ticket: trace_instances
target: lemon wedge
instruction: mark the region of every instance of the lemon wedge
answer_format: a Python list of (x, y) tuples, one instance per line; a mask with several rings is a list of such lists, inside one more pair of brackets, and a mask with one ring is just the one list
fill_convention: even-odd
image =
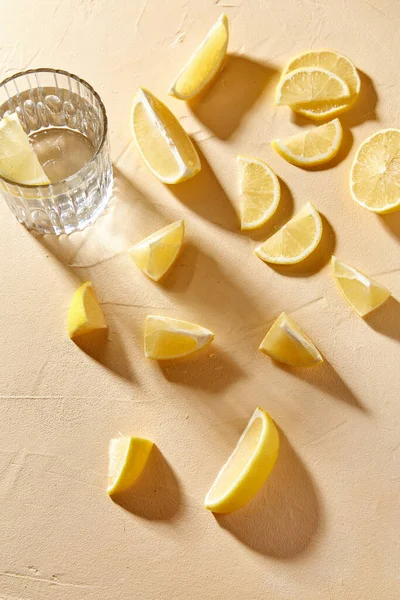
[(342, 295), (359, 316), (364, 317), (380, 306), (391, 296), (391, 292), (385, 287), (363, 273), (341, 261), (333, 255), (331, 261), (333, 275), (336, 283)]
[(386, 129), (373, 134), (362, 143), (358, 149), (350, 172), (350, 188), (353, 199), (362, 206), (373, 212), (384, 214), (400, 210), (400, 129)]
[(140, 88), (133, 101), (132, 114), (132, 131), (135, 144), (141, 157), (151, 172), (163, 182), (167, 184), (175, 184), (188, 179), (197, 174), (201, 168), (200, 159), (192, 142), (178, 120), (166, 106), (147, 89)]
[(313, 67), (302, 67), (289, 72), (281, 78), (278, 84), (276, 92), (276, 105), (287, 105), (291, 106), (307, 104), (311, 105), (322, 102), (331, 101), (349, 98), (350, 92), (347, 84), (339, 77), (326, 69)]
[(213, 26), (201, 44), (194, 53), (178, 75), (176, 79), (169, 89), (169, 94), (181, 100), (189, 100), (193, 98), (197, 95), (212, 81), (219, 71), (221, 67), (226, 54), (229, 38), (228, 19), (224, 13)]
[(80, 286), (73, 296), (69, 309), (68, 318), (68, 334), (71, 339), (75, 338), (81, 335), (95, 330), (108, 328), (107, 327), (104, 317), (92, 287), (92, 282), (88, 281)]
[(255, 494), (259, 491), (266, 480), (275, 464), (279, 449), (279, 436), (278, 431), (270, 415), (264, 410), (258, 407), (253, 414), (247, 426), (239, 440), (233, 452), (218, 474), (205, 499), (205, 507), (215, 513), (229, 513), (242, 507), (253, 498)]
[(146, 321), (144, 343), (145, 357), (157, 360), (169, 360), (187, 356), (209, 345), (214, 338), (214, 333), (207, 329), (199, 325), (192, 323), (167, 317), (149, 315)]
[(152, 441), (143, 438), (123, 436), (111, 439), (109, 447), (109, 460), (107, 493), (111, 495), (122, 492), (131, 486), (138, 478), (146, 466), (151, 450), (154, 445)]
[(255, 249), (256, 255), (264, 261), (284, 265), (295, 264), (303, 260), (315, 250), (321, 240), (323, 228), (321, 217), (315, 208), (311, 203), (307, 203), (294, 217), (272, 236)]
[(183, 219), (169, 225), (159, 230), (132, 247), (128, 251), (132, 260), (136, 265), (140, 269), (151, 279), (157, 282), (167, 273), (175, 261), (180, 251), (183, 241), (185, 228)]
[(274, 360), (291, 366), (302, 367), (311, 367), (322, 363), (323, 359), (320, 353), (313, 343), (296, 323), (293, 319), (283, 312), (274, 323), (268, 332), (260, 345), (259, 350)]
[(314, 67), (323, 68), (333, 73), (346, 83), (349, 89), (350, 97), (345, 100), (328, 100), (319, 103), (311, 107), (302, 107), (296, 104), (292, 107), (294, 111), (308, 118), (315, 120), (325, 120), (330, 119), (350, 109), (358, 98), (361, 85), (360, 79), (356, 67), (348, 57), (333, 50), (323, 49), (325, 50), (313, 50), (307, 51), (295, 57), (288, 63), (283, 72), (282, 78), (288, 73), (299, 68), (310, 67)]
[(13, 113), (2, 118), (0, 122), (0, 175), (3, 177), (16, 183), (33, 186), (51, 184), (45, 173), (32, 147), (28, 136), (25, 132), (16, 113)]
[(338, 153), (343, 137), (343, 131), (339, 118), (330, 122), (285, 139), (277, 139), (272, 142), (272, 146), (284, 159), (293, 164), (300, 167), (309, 167), (314, 166), (328, 162)]
[(240, 208), (241, 218), (241, 230), (250, 230), (258, 228), (267, 222), (277, 209), (280, 198), (280, 187), (278, 178), (266, 163), (261, 160), (242, 155), (238, 155), (237, 160), (240, 180), (241, 202)]

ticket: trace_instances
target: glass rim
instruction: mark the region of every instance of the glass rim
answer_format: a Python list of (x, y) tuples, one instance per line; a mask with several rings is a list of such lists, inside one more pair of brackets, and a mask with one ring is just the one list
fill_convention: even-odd
[(65, 70), (49, 68), (38, 68), (20, 71), (8, 77), (0, 82), (0, 88), (18, 77), (38, 73), (51, 73), (63, 75), (71, 78), (87, 87), (99, 103), (104, 122), (104, 129), (100, 143), (93, 155), (80, 169), (71, 175), (61, 180), (54, 183), (32, 185), (20, 183), (10, 180), (0, 175), (0, 179), (6, 183), (26, 189), (34, 190), (38, 188), (42, 190), (54, 186), (65, 183), (67, 183), (78, 175), (97, 158), (103, 148), (107, 138), (108, 128), (108, 120), (105, 106), (99, 95), (89, 83), (80, 77)]

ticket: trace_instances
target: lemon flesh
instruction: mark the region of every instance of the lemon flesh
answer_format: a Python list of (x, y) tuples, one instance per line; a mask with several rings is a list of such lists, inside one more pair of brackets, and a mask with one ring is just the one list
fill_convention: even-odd
[(330, 119), (350, 109), (358, 98), (361, 85), (360, 78), (356, 68), (352, 61), (346, 56), (335, 51), (326, 49), (327, 50), (313, 50), (302, 53), (291, 60), (284, 69), (282, 76), (283, 78), (289, 72), (299, 68), (310, 67), (316, 67), (323, 68), (335, 74), (347, 84), (351, 96), (346, 100), (328, 100), (317, 104), (311, 107), (293, 106), (294, 111), (308, 118), (315, 120), (323, 120)]
[(214, 25), (209, 32), (206, 37), (185, 65), (174, 82), (170, 87), (169, 94), (181, 100), (190, 100), (201, 92), (214, 78), (219, 71), (221, 67), (226, 54), (229, 38), (228, 19), (224, 13)]
[(215, 513), (229, 513), (242, 507), (249, 502), (260, 489), (268, 477), (275, 464), (279, 450), (279, 434), (275, 425), (269, 414), (261, 408), (257, 408), (253, 414), (245, 430), (239, 440), (233, 452), (218, 474), (205, 499), (205, 507)]
[(187, 356), (209, 345), (214, 338), (214, 333), (200, 325), (167, 317), (149, 315), (146, 320), (144, 342), (145, 357), (157, 360), (169, 360)]
[(96, 297), (92, 287), (92, 282), (89, 281), (82, 284), (75, 293), (70, 304), (68, 316), (68, 334), (71, 339), (95, 330), (107, 328), (104, 316)]
[(385, 287), (355, 268), (350, 266), (333, 256), (331, 260), (332, 270), (335, 281), (342, 295), (359, 316), (364, 317), (380, 306), (391, 296), (391, 292)]
[(241, 230), (251, 230), (261, 226), (267, 222), (277, 209), (280, 198), (280, 187), (278, 178), (265, 162), (256, 158), (252, 158), (244, 155), (238, 155), (237, 160), (240, 180), (241, 202), (240, 206), (241, 220)]
[(50, 183), (32, 147), (28, 136), (23, 129), (16, 112), (11, 114), (2, 118), (0, 122), (0, 176), (19, 184), (30, 185), (46, 185)]
[(339, 151), (343, 137), (343, 131), (339, 118), (330, 122), (285, 139), (277, 139), (272, 142), (272, 146), (284, 159), (293, 164), (300, 167), (310, 167), (325, 163), (331, 160)]
[(323, 359), (320, 353), (313, 343), (296, 323), (293, 319), (283, 312), (274, 323), (268, 332), (260, 345), (259, 350), (274, 360), (291, 366), (302, 367), (311, 367), (322, 363)]
[(276, 92), (276, 105), (287, 105), (291, 106), (300, 105), (313, 105), (317, 103), (348, 98), (350, 94), (348, 86), (343, 80), (333, 73), (323, 68), (311, 67), (302, 67), (289, 72), (281, 78), (278, 84)]
[(315, 250), (321, 240), (323, 228), (321, 218), (318, 212), (312, 204), (310, 202), (285, 225), (272, 236), (255, 249), (256, 255), (264, 261), (279, 264), (295, 264), (303, 260)]
[(169, 184), (175, 184), (190, 178), (197, 174), (201, 168), (200, 159), (191, 140), (178, 120), (166, 106), (148, 90), (140, 87), (133, 101), (132, 114), (132, 131), (135, 144), (141, 157), (151, 172), (163, 182)]
[(384, 214), (400, 210), (400, 129), (386, 129), (375, 133), (362, 143), (357, 151), (350, 173), (350, 188), (353, 199), (362, 206), (373, 212)]
[(129, 249), (129, 253), (133, 262), (151, 279), (157, 282), (167, 273), (174, 263), (181, 249), (184, 236), (184, 221), (180, 220), (165, 227), (154, 233)]
[(120, 437), (111, 439), (109, 447), (109, 460), (107, 493), (111, 495), (122, 492), (133, 485), (146, 466), (151, 450), (153, 446), (153, 442), (147, 439), (135, 437)]

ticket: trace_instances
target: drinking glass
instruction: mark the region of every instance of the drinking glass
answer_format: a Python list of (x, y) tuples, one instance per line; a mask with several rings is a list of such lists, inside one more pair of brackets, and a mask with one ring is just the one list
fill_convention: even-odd
[(29, 136), (40, 161), (51, 183), (47, 185), (24, 185), (0, 177), (0, 189), (9, 207), (19, 221), (27, 227), (40, 233), (67, 234), (80, 230), (93, 223), (107, 206), (112, 194), (113, 177), (108, 138), (107, 115), (101, 98), (90, 85), (80, 78), (65, 71), (42, 68), (18, 73), (0, 83), (0, 119), (16, 111), (23, 128)]

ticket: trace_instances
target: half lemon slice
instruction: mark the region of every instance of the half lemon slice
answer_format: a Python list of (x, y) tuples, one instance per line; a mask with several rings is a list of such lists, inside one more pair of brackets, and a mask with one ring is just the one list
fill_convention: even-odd
[(313, 343), (292, 318), (283, 312), (274, 323), (268, 332), (260, 345), (259, 350), (274, 360), (291, 366), (302, 367), (311, 367), (322, 363), (323, 359), (320, 353)]
[(259, 159), (242, 155), (238, 155), (237, 160), (240, 180), (241, 202), (240, 206), (241, 220), (241, 230), (250, 230), (258, 228), (267, 222), (277, 209), (280, 198), (280, 187), (278, 178), (266, 163)]
[(92, 286), (92, 282), (88, 281), (80, 286), (73, 296), (69, 309), (68, 318), (68, 334), (71, 339), (95, 330), (107, 328), (104, 316), (96, 297)]
[(181, 100), (189, 100), (197, 95), (212, 81), (219, 71), (221, 67), (226, 54), (229, 38), (228, 19), (224, 13), (214, 25), (209, 32), (206, 37), (185, 65), (172, 85), (169, 90), (169, 94)]
[(47, 177), (34, 151), (29, 139), (22, 126), (16, 113), (11, 114), (2, 118), (0, 122), (0, 175), (16, 183), (35, 186), (51, 184)]
[(296, 104), (292, 107), (294, 111), (308, 118), (319, 121), (320, 120), (330, 119), (350, 109), (358, 98), (361, 85), (360, 79), (356, 67), (348, 57), (333, 50), (325, 49), (307, 51), (295, 57), (287, 64), (282, 75), (282, 78), (289, 72), (299, 68), (308, 67), (316, 67), (323, 68), (335, 74), (347, 84), (350, 94), (350, 98), (343, 100), (328, 100), (317, 104), (311, 107), (302, 107)]
[(284, 159), (293, 164), (300, 167), (310, 167), (325, 163), (335, 157), (339, 150), (343, 137), (343, 131), (339, 118), (330, 122), (285, 139), (277, 139), (272, 142), (272, 146)]
[(150, 278), (154, 281), (159, 281), (169, 270), (175, 261), (179, 253), (182, 246), (184, 235), (184, 221), (180, 220), (165, 227), (154, 233), (129, 249), (129, 253), (133, 262)]
[(218, 474), (205, 499), (205, 507), (209, 510), (216, 513), (229, 513), (242, 507), (259, 491), (266, 480), (275, 464), (279, 449), (279, 436), (278, 431), (270, 415), (259, 406), (253, 414), (247, 426), (239, 440), (233, 452)]
[(214, 333), (200, 325), (167, 317), (149, 315), (146, 320), (144, 340), (145, 357), (157, 360), (169, 360), (187, 356), (209, 345), (214, 338)]
[(362, 206), (373, 212), (384, 214), (400, 210), (400, 129), (386, 129), (373, 134), (362, 143), (357, 151), (350, 173), (350, 188), (353, 199)]
[(135, 482), (146, 466), (151, 450), (153, 446), (153, 442), (147, 439), (135, 437), (123, 437), (111, 439), (109, 447), (108, 488), (107, 486), (107, 493), (111, 495), (122, 492), (131, 486)]
[(303, 260), (315, 250), (321, 240), (323, 228), (321, 217), (318, 212), (312, 204), (309, 203), (286, 224), (272, 236), (255, 249), (256, 255), (264, 261), (267, 262), (285, 265), (295, 264)]
[(331, 261), (333, 275), (336, 283), (342, 295), (359, 316), (364, 317), (380, 306), (391, 296), (391, 292), (385, 287), (363, 273), (341, 261), (333, 255)]
[(193, 177), (200, 171), (201, 165), (199, 157), (191, 140), (178, 120), (169, 109), (147, 89), (140, 88), (133, 101), (132, 114), (132, 131), (135, 144), (141, 157), (151, 172), (163, 182), (167, 184), (175, 184)]
[(347, 84), (339, 77), (326, 69), (314, 67), (302, 67), (289, 72), (281, 78), (278, 84), (276, 92), (276, 105), (289, 105), (289, 106), (306, 104), (311, 105), (322, 102), (338, 100), (349, 98), (350, 92)]

